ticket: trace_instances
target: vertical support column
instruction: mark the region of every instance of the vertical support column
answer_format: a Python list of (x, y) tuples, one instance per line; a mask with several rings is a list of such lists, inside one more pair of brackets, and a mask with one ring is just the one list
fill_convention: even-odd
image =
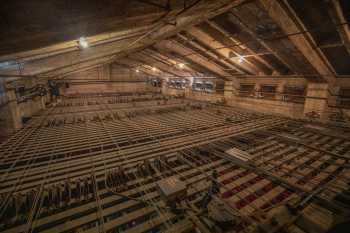
[(39, 111), (44, 110), (46, 108), (45, 104), (45, 100), (44, 98), (46, 97), (38, 96), (34, 98), (32, 102), (32, 108), (33, 110), (32, 115)]
[(30, 99), (26, 101), (19, 104), (21, 115), (24, 118), (31, 118), (32, 114), (36, 112), (35, 105), (33, 104), (33, 100)]
[(347, 121), (348, 117), (346, 113), (338, 104), (339, 97), (341, 86), (329, 85), (329, 89), (328, 104), (328, 119), (334, 121)]
[(192, 94), (192, 87), (190, 86), (188, 87), (186, 87), (185, 90), (185, 98), (191, 98)]
[[(36, 112), (37, 108), (35, 104), (35, 100), (33, 99), (29, 99), (24, 102), (22, 102), (19, 104), (21, 112), (21, 117), (29, 118)], [(28, 89), (33, 87), (37, 84), (36, 83), (34, 79), (26, 79), (24, 82), (25, 89)]]
[(235, 105), (235, 103), (233, 102), (237, 101), (237, 97), (239, 96), (240, 84), (240, 83), (239, 79), (235, 78), (234, 80), (230, 81), (226, 81), (225, 84), (225, 90), (224, 94), (225, 100), (228, 105)]
[(283, 93), (284, 93), (284, 89), (285, 83), (283, 82), (279, 83), (278, 84), (276, 90), (276, 92), (275, 99), (280, 101), (284, 101), (285, 99), (285, 97)]
[(164, 79), (161, 84), (161, 91), (163, 95), (168, 95), (167, 81), (168, 80)]
[(46, 96), (41, 96), (40, 99), (40, 108), (41, 110), (45, 110), (46, 108)]
[(254, 89), (255, 93), (255, 98), (261, 98), (262, 96), (261, 92), (260, 94), (261, 89), (261, 85), (259, 83), (255, 83)]
[(14, 90), (7, 90), (6, 94), (8, 99), (8, 110), (13, 129), (20, 129), (22, 126), (22, 122), (20, 109), (18, 104), (17, 101), (16, 95)]
[(193, 97), (193, 91), (192, 87), (193, 88), (194, 79), (192, 76), (189, 80), (189, 84), (188, 85), (185, 89), (185, 98), (188, 98), (189, 99)]
[(328, 105), (331, 106), (336, 106), (337, 104), (338, 96), (340, 92), (340, 86), (331, 86), (330, 85), (329, 90)]
[(233, 95), (233, 82), (231, 81), (225, 81), (224, 88), (224, 97), (226, 102), (232, 99)]
[(104, 80), (110, 80), (111, 78), (111, 69), (110, 64), (106, 64), (98, 68), (99, 75), (99, 79)]
[(308, 83), (306, 97), (307, 97), (305, 102), (304, 109), (304, 115), (306, 118), (317, 119), (322, 121), (326, 121), (328, 118), (328, 100), (329, 96), (328, 87), (329, 87), (327, 83)]
[(106, 68), (104, 68), (105, 70), (105, 76), (107, 80), (111, 80), (111, 65), (110, 64), (106, 64), (104, 67)]

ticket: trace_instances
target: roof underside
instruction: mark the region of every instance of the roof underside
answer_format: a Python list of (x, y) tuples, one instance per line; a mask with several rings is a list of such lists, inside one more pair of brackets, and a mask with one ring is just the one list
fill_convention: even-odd
[[(238, 76), (301, 75), (311, 79), (322, 79), (331, 83), (336, 77), (350, 75), (350, 31), (349, 27), (350, 5), (348, 0), (321, 1), (317, 0), (223, 0), (219, 1), (201, 0), (164, 0), (160, 1), (144, 0), (133, 1), (127, 0), (49, 0), (45, 1), (31, 0), (13, 0), (2, 3), (0, 10), (0, 38), (0, 73), (3, 77), (10, 76), (29, 76), (61, 78), (73, 73), (110, 63), (115, 63), (123, 67), (140, 70), (146, 73), (152, 74), (151, 67), (157, 67), (159, 76), (179, 77), (200, 76), (232, 79)], [(90, 46), (86, 49), (81, 49), (78, 45), (79, 37), (85, 37)], [(179, 62), (186, 65), (181, 70), (178, 66)]]

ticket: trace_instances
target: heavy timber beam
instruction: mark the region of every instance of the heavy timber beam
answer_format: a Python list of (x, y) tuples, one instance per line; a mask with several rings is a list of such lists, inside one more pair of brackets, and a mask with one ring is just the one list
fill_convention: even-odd
[(81, 67), (76, 69), (65, 72), (66, 73), (61, 73), (60, 75), (56, 76), (56, 78), (61, 79), (63, 79), (68, 76), (76, 73), (90, 70), (95, 68), (100, 67), (107, 64), (110, 64), (110, 61), (105, 62), (107, 63), (98, 63), (95, 65), (89, 65), (85, 67)]
[[(145, 75), (152, 77), (162, 78), (163, 76), (161, 72), (156, 73), (146, 67), (139, 65), (138, 68), (139, 72)], [(131, 64), (126, 63), (126, 60), (124, 60), (122, 61), (115, 62), (112, 64), (118, 65), (118, 66), (132, 70), (136, 69), (135, 68), (135, 64), (129, 65)], [(128, 61), (130, 61), (129, 59)]]
[[(152, 63), (146, 61), (141, 59), (138, 56), (137, 58), (134, 56), (128, 56), (128, 58), (129, 60), (139, 62), (141, 64), (147, 65), (152, 67)], [(178, 75), (176, 73), (172, 73), (174, 72), (167, 70), (169, 69), (157, 67), (156, 69), (162, 72), (162, 73), (169, 74), (169, 75), (177, 77)], [(156, 71), (152, 73), (154, 73), (154, 74), (158, 71)]]
[[(188, 52), (184, 51), (182, 54), (180, 51), (175, 51), (171, 46), (172, 43), (176, 43), (168, 40), (167, 40), (160, 42), (154, 46), (157, 51), (161, 51), (163, 53), (170, 54), (183, 61), (187, 64), (191, 64), (189, 65), (198, 72), (204, 75), (215, 76), (219, 75), (217, 74), (207, 67), (199, 63), (194, 61), (190, 58), (187, 56), (189, 52), (187, 51)], [(164, 46), (164, 44), (170, 44), (169, 47), (169, 48)]]
[(155, 53), (159, 54), (159, 56), (165, 59), (174, 63), (175, 64), (176, 62), (180, 62), (185, 64), (185, 68), (183, 68), (193, 76), (196, 75), (201, 74), (201, 71), (195, 67), (192, 63), (188, 63), (184, 58), (179, 56), (175, 56), (174, 54), (170, 55), (169, 53), (170, 53), (169, 51), (165, 51), (159, 48), (154, 47), (150, 47), (152, 48), (148, 49)]
[(349, 25), (344, 23), (346, 22), (346, 20), (343, 13), (341, 5), (339, 0), (332, 0), (331, 3), (331, 5), (329, 7), (329, 11), (333, 21), (336, 25), (341, 25), (337, 27), (337, 29), (342, 40), (344, 45), (346, 48), (349, 54), (350, 54), (350, 32)]
[(298, 49), (305, 57), (316, 70), (319, 74), (323, 76), (324, 80), (331, 84), (335, 82), (335, 78), (334, 74), (331, 69), (327, 64), (325, 60), (320, 53), (316, 50), (311, 38), (307, 33), (300, 34), (301, 31), (305, 31), (301, 22), (297, 17), (293, 10), (290, 6), (286, 0), (277, 1), (273, 0), (258, 0), (268, 13), (271, 18), (277, 23), (286, 34), (290, 34), (289, 39)]
[[(77, 39), (75, 40), (69, 41), (41, 48), (5, 55), (0, 56), (0, 61), (4, 61), (15, 60), (20, 63), (28, 62), (33, 60), (44, 59), (51, 56), (68, 53), (75, 51), (79, 51), (78, 43)], [(115, 42), (119, 42), (124, 40), (136, 38), (142, 35), (148, 31), (152, 25), (150, 24), (146, 26), (141, 26), (135, 27), (131, 29), (129, 28), (125, 30), (116, 31), (87, 37), (90, 47), (94, 47), (109, 43)]]
[[(109, 19), (102, 18), (97, 21), (92, 17), (92, 23), (89, 23), (89, 28), (80, 24), (87, 24), (87, 21), (79, 20), (70, 26), (66, 24), (64, 28), (57, 28), (51, 33), (47, 33), (43, 30), (39, 32), (31, 32), (27, 30), (24, 32), (32, 33), (27, 39), (22, 35), (22, 37), (18, 35), (14, 38), (8, 37), (1, 41), (0, 46), (0, 50), (6, 47), (6, 39), (12, 42), (7, 47), (13, 50), (3, 55), (0, 53), (0, 61), (15, 60), (19, 62), (39, 59), (58, 54), (70, 52), (78, 50), (77, 41), (81, 36), (85, 36), (88, 40), (91, 46), (95, 46), (106, 43), (110, 43), (114, 41), (120, 41), (129, 38), (136, 38), (152, 29), (154, 21), (161, 18), (165, 20), (164, 16), (165, 12), (153, 9), (149, 9), (142, 4), (136, 7), (129, 7), (133, 9), (124, 9), (125, 12), (128, 12), (128, 16), (113, 17)], [(178, 1), (174, 1), (171, 6), (171, 12), (166, 13), (167, 16), (173, 16), (183, 9), (183, 4)], [(201, 4), (197, 6), (198, 12), (206, 10), (206, 8), (210, 8), (210, 4)], [(42, 37), (48, 43), (55, 43), (52, 45), (47, 45), (40, 42)], [(26, 9), (33, 7), (30, 2), (31, 0), (27, 1)], [(15, 52), (22, 46), (26, 47), (25, 51)], [(40, 43), (37, 49), (31, 47), (36, 43)], [(27, 25), (19, 25), (22, 27), (30, 27), (30, 21)], [(66, 40), (63, 42), (61, 41), (55, 42), (55, 39)], [(17, 27), (17, 32), (21, 32), (21, 28)], [(108, 32), (101, 33), (97, 33), (101, 30)], [(64, 32), (64, 36), (58, 36)], [(69, 34), (75, 34), (74, 38)], [(110, 29), (103, 30), (105, 27)], [(6, 4), (3, 5), (6, 9)], [(81, 10), (80, 14), (84, 13)]]
[(139, 62), (142, 63), (142, 62), (147, 65), (152, 66), (164, 72), (169, 73), (175, 76), (182, 77), (180, 76), (184, 76), (183, 72), (179, 72), (179, 70), (175, 69), (173, 68), (175, 67), (169, 66), (169, 65), (165, 63), (154, 59), (150, 56), (145, 56), (144, 54), (138, 53), (136, 54), (127, 56), (131, 59)]
[(151, 52), (152, 53), (148, 52), (145, 51), (137, 54), (138, 57), (145, 60), (150, 60), (154, 66), (162, 68), (172, 72), (172, 73), (176, 73), (179, 77), (183, 76), (187, 76), (190, 75), (184, 68), (182, 69), (179, 68), (176, 63), (174, 64), (160, 58)]
[[(112, 56), (121, 52), (125, 46), (127, 46), (133, 40), (129, 40), (122, 42), (115, 42), (94, 47), (91, 47), (83, 51), (80, 50), (64, 54), (60, 54), (55, 56), (48, 57), (44, 59), (36, 60), (27, 62), (22, 65), (21, 74), (34, 75), (44, 74), (52, 72), (53, 73), (60, 69), (65, 69), (70, 66), (78, 66), (79, 64), (93, 62), (97, 60), (101, 60), (108, 59)], [(17, 69), (13, 70), (9, 70), (0, 72), (3, 74), (18, 74), (19, 71)]]
[[(246, 58), (247, 57), (246, 53), (253, 54), (250, 56), (253, 56), (257, 61), (261, 63), (269, 69), (271, 70), (275, 70), (275, 68), (273, 67), (267, 62), (256, 53), (247, 46), (245, 45), (237, 46), (237, 44), (241, 44), (243, 43), (239, 41), (231, 35), (231, 34), (211, 20), (207, 20), (207, 22), (208, 26), (206, 34), (207, 33), (211, 36), (218, 41), (220, 40), (224, 47), (226, 46), (227, 48), (223, 48), (219, 50), (222, 51), (230, 51), (230, 50), (237, 54), (239, 54)], [(252, 67), (254, 65), (255, 69), (259, 70), (265, 74), (269, 73), (269, 71), (265, 69), (261, 69), (260, 67), (256, 65), (256, 62), (250, 62), (248, 58), (246, 63), (250, 63)], [(222, 36), (219, 39), (218, 36)]]
[(203, 57), (198, 54), (194, 53), (194, 51), (189, 49), (188, 48), (177, 43), (176, 42), (167, 40), (168, 41), (163, 41), (159, 43), (160, 47), (163, 47), (167, 49), (172, 50), (181, 55), (181, 56), (185, 56), (192, 62), (204, 67), (210, 71), (210, 72), (222, 77), (228, 76), (232, 76), (228, 73), (221, 69), (223, 68), (217, 66)]
[(209, 45), (188, 33), (182, 35), (178, 33), (178, 36), (181, 40), (182, 41), (189, 45), (196, 52), (197, 52), (203, 56), (206, 57), (214, 63), (231, 74), (241, 74), (246, 73), (244, 74), (250, 73), (249, 71), (245, 70), (241, 67), (238, 67), (227, 58), (215, 50)]
[[(177, 61), (166, 56), (162, 54), (161, 54), (155, 50), (148, 49), (143, 52), (144, 54), (147, 53), (151, 58), (155, 60), (166, 64), (172, 68), (173, 69), (179, 69), (182, 73), (182, 75), (186, 75), (188, 76), (192, 74), (193, 74), (193, 70), (189, 69), (190, 68), (186, 65), (181, 61)], [(184, 64), (184, 65), (185, 66), (180, 69), (179, 65), (180, 63)]]
[[(124, 42), (113, 42), (94, 47), (81, 51), (75, 51), (70, 53), (57, 55), (53, 57), (49, 57), (45, 59), (34, 61), (24, 64), (21, 73), (26, 75), (31, 74), (40, 74), (79, 63), (104, 57), (116, 54), (121, 54), (126, 55), (130, 50), (143, 48), (163, 39), (170, 37), (187, 28), (224, 12), (231, 8), (236, 6), (245, 1), (239, 0), (234, 1), (230, 0), (221, 0), (223, 1), (212, 3), (206, 10), (198, 11), (195, 7), (188, 10), (184, 16), (179, 16), (175, 18), (176, 24), (170, 24), (166, 21), (160, 23), (141, 38), (141, 37), (136, 40), (124, 40)], [(1, 72), (3, 74), (18, 74), (18, 70), (9, 70)]]
[(147, 65), (142, 62), (139, 62), (131, 59), (128, 57), (124, 57), (123, 59), (116, 61), (113, 62), (113, 64), (115, 64), (131, 69), (136, 69), (136, 67), (139, 71), (146, 72), (146, 70), (148, 74), (152, 76), (159, 76), (161, 72), (157, 73), (154, 72), (149, 68), (145, 66)]
[[(261, 47), (265, 50), (273, 54), (283, 66), (287, 67), (287, 70), (290, 70), (294, 73), (302, 74), (305, 73), (310, 73), (314, 71), (312, 66), (303, 62), (308, 62), (299, 51), (294, 46), (287, 38), (277, 40), (273, 41), (269, 41), (262, 38), (260, 34), (257, 30), (257, 28), (263, 26), (267, 23), (271, 23), (269, 17), (266, 12), (260, 9), (254, 4), (250, 4), (240, 9), (234, 9), (228, 12), (227, 16), (229, 21), (236, 25), (249, 35), (256, 40)], [(251, 15), (252, 11), (260, 17), (255, 17)], [(282, 33), (278, 30), (277, 30), (277, 33)], [(249, 46), (246, 41), (247, 46)]]
[[(110, 33), (102, 34), (95, 23), (93, 23), (88, 27), (87, 31), (92, 31), (87, 33), (82, 32), (78, 32), (77, 26), (71, 27), (65, 27), (66, 31), (65, 32), (57, 30), (57, 31), (49, 33), (41, 32), (27, 37), (22, 39), (10, 38), (14, 41), (7, 41), (7, 43), (1, 43), (1, 51), (0, 49), (1, 60), (5, 58), (13, 59), (26, 57), (35, 54), (39, 54), (51, 52), (57, 48), (56, 44), (61, 44), (60, 49), (67, 49), (76, 46), (76, 41), (79, 37), (84, 36), (91, 38), (91, 42), (95, 43), (101, 40), (106, 40), (115, 38), (118, 39), (118, 35), (120, 31), (125, 31), (129, 29), (131, 25), (138, 25), (138, 29), (144, 29), (149, 27), (154, 19), (163, 15), (159, 13), (154, 14), (149, 14), (142, 16), (135, 17), (122, 20), (121, 18), (115, 23), (115, 27), (109, 29)], [(56, 34), (61, 33), (59, 40), (56, 40), (52, 35)], [(97, 33), (102, 35), (96, 37), (92, 32)], [(70, 34), (74, 34), (74, 36), (66, 36)], [(10, 48), (15, 46), (19, 48)], [(104, 27), (102, 24), (99, 28)], [(76, 24), (82, 23), (80, 21)], [(114, 31), (118, 28), (117, 32)], [(131, 27), (135, 29), (135, 26)], [(62, 36), (63, 32), (65, 36)]]
[[(141, 66), (140, 65), (139, 71), (147, 75), (154, 76), (161, 78), (162, 77), (158, 74), (153, 74), (155, 73), (150, 70), (146, 69)], [(114, 64), (116, 64), (122, 67), (124, 67), (130, 69), (134, 69), (134, 67), (128, 64), (126, 64), (122, 62), (114, 62)]]
[(248, 72), (244, 72), (240, 70), (236, 67), (229, 63), (219, 54), (214, 51), (209, 47), (202, 43), (196, 39), (192, 38), (193, 37), (189, 38), (188, 37), (184, 35), (178, 34), (178, 38), (175, 40), (184, 46), (192, 50), (198, 55), (202, 57), (207, 58), (207, 60), (224, 70), (228, 73), (232, 75), (245, 73), (249, 73)]
[(0, 75), (0, 78), (35, 78), (38, 76), (28, 75)]
[(91, 66), (95, 66), (100, 64), (104, 64), (112, 61), (112, 57), (108, 56), (110, 57), (106, 57), (98, 59), (80, 63), (70, 65), (53, 70), (40, 74), (40, 76), (48, 76), (52, 77), (65, 75), (65, 74), (73, 72), (79, 70), (87, 68)]
[(143, 0), (136, 0), (139, 2), (153, 6), (155, 6), (161, 9), (166, 10), (170, 10), (170, 4), (168, 1), (168, 4), (164, 5), (156, 3), (151, 1)]
[[(211, 47), (213, 52), (219, 55), (221, 59), (229, 63), (242, 73), (246, 73), (257, 74), (261, 71), (256, 65), (248, 61), (241, 63), (238, 62), (238, 59), (234, 60), (235, 59), (230, 58), (230, 52), (233, 52), (234, 50), (227, 48), (223, 48), (225, 45), (221, 43), (214, 38), (210, 35), (197, 28), (193, 27), (187, 31), (189, 34), (208, 46)], [(244, 71), (246, 70), (250, 71), (248, 72)], [(222, 48), (223, 49), (216, 49), (218, 48)]]
[[(172, 1), (171, 10), (166, 12), (154, 7), (139, 3), (135, 1), (120, 0), (116, 1), (100, 1), (96, 0), (82, 1), (60, 1), (54, 4), (50, 1), (40, 2), (33, 0), (23, 1), (19, 0), (3, 2), (1, 10), (2, 21), (9, 21), (1, 25), (4, 36), (0, 42), (0, 54), (6, 54), (31, 50), (36, 50), (39, 48), (50, 47), (55, 44), (75, 40), (82, 36), (91, 38), (94, 35), (106, 33), (107, 37), (106, 39), (115, 38), (115, 35), (130, 28), (139, 27), (152, 26), (155, 20), (164, 19), (164, 15), (174, 15), (183, 10), (183, 1)], [(205, 4), (200, 4), (195, 8), (201, 11), (205, 11), (211, 5), (209, 0), (204, 0)], [(34, 17), (28, 17), (24, 12), (30, 12)]]

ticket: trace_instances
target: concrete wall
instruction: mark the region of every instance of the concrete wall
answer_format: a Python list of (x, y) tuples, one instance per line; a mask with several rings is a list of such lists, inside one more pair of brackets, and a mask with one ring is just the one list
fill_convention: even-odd
[[(270, 114), (275, 114), (299, 119), (303, 117), (304, 104), (300, 103), (286, 102), (282, 100), (281, 96), (276, 95), (275, 99), (267, 99), (247, 97), (240, 97), (238, 94), (239, 90), (232, 90), (237, 92), (229, 98), (225, 98), (227, 105), (241, 108), (260, 112)], [(254, 84), (256, 90), (259, 90), (262, 85), (276, 85), (276, 92), (283, 92), (284, 86), (298, 86), (303, 87), (307, 86), (307, 81), (303, 78), (296, 77), (294, 78), (287, 78), (280, 79), (277, 77), (263, 77), (259, 78), (245, 78), (239, 79), (239, 84)], [(225, 90), (227, 89), (225, 86)]]
[[(303, 118), (304, 106), (303, 104), (281, 101), (276, 98), (276, 100), (258, 99), (257, 98), (241, 97), (238, 96), (237, 87), (238, 85), (231, 81), (227, 81), (225, 84), (225, 89), (224, 93), (211, 93), (196, 91), (194, 91), (189, 88), (183, 90), (168, 88), (165, 86), (162, 87), (162, 93), (166, 95), (181, 95), (185, 94), (186, 98), (191, 99), (216, 103), (225, 101), (226, 104), (233, 107), (237, 107), (241, 108), (265, 113), (270, 114), (276, 114), (294, 118)], [(288, 85), (306, 85), (306, 80), (298, 78), (285, 80), (265, 79), (258, 80), (255, 82), (256, 79), (251, 79), (247, 78), (249, 79), (239, 80), (243, 83), (257, 83), (260, 85), (265, 84)]]
[(192, 89), (188, 88), (184, 89), (180, 89), (170, 88), (166, 86), (166, 84), (165, 83), (162, 87), (162, 94), (166, 95), (177, 96), (184, 96), (189, 99), (197, 100), (201, 101), (205, 101), (213, 103), (222, 102), (224, 99), (224, 93), (219, 94), (213, 93), (204, 92), (198, 91), (193, 91)]
[(202, 101), (205, 101), (213, 103), (223, 102), (224, 100), (224, 95), (223, 93), (219, 94), (213, 93), (209, 93), (197, 91), (189, 91), (188, 93), (187, 91), (186, 98)]
[(25, 102), (19, 103), (16, 98), (15, 90), (11, 89), (6, 89), (4, 83), (0, 82), (1, 87), (0, 90), (0, 142), (6, 139), (10, 135), (23, 126), (22, 122), (22, 118), (30, 118), (34, 115), (39, 113), (45, 106), (42, 101), (42, 97), (37, 97), (31, 100)]
[(7, 103), (8, 101), (6, 94), (5, 86), (5, 82), (4, 79), (0, 79), (0, 106), (1, 106)]
[(11, 133), (13, 129), (12, 124), (13, 126), (12, 119), (10, 112), (10, 107), (9, 102), (5, 88), (5, 84), (3, 79), (0, 79), (0, 143), (5, 138)]
[(166, 95), (175, 96), (184, 96), (186, 91), (187, 90), (181, 89), (169, 88), (165, 86), (167, 85), (163, 85), (162, 88), (162, 94)]
[[(282, 101), (277, 95), (275, 99), (267, 99), (247, 97), (240, 97), (237, 90), (238, 84), (229, 80), (225, 84), (225, 88), (224, 93), (209, 93), (191, 90), (190, 88), (183, 90), (168, 88), (165, 86), (162, 87), (162, 93), (166, 95), (185, 95), (186, 98), (215, 103), (226, 101), (224, 102), (230, 106), (270, 114), (282, 115), (282, 116), (300, 119), (305, 117), (304, 103), (298, 103)], [(272, 84), (278, 87), (276, 90), (283, 92), (283, 86), (287, 85), (292, 86), (307, 86), (307, 83), (305, 79), (299, 78), (282, 79), (268, 78), (256, 79), (247, 78), (243, 79), (240, 79), (240, 83), (245, 84), (249, 83), (257, 85)]]
[(293, 103), (274, 100), (258, 99), (246, 97), (236, 97), (230, 100), (226, 100), (227, 105), (260, 112), (270, 114), (275, 114), (298, 119), (303, 118), (304, 105), (302, 104)]
[(300, 86), (306, 86), (307, 84), (307, 80), (303, 78), (297, 78), (299, 77), (291, 78), (280, 78), (280, 79), (277, 77), (263, 77), (259, 78), (240, 78), (239, 81), (241, 84), (245, 84), (247, 83), (263, 85), (264, 84), (281, 85)]
[[(345, 118), (350, 119), (350, 109), (341, 108), (336, 105), (337, 94), (340, 87), (350, 87), (350, 81), (343, 79), (339, 79), (335, 85), (331, 86), (325, 83), (318, 83), (308, 82), (303, 78), (286, 78), (280, 79), (276, 78), (248, 78), (240, 79), (240, 84), (254, 84), (257, 91), (263, 84), (275, 85), (277, 93), (284, 93), (284, 86), (293, 86), (306, 87), (305, 99), (305, 103), (296, 103), (283, 101), (282, 95), (277, 95), (272, 99), (267, 99), (247, 97), (241, 97), (235, 93), (231, 97), (225, 94), (225, 98), (228, 105), (261, 112), (271, 114), (276, 114), (299, 119), (311, 119), (326, 122), (333, 119), (330, 117), (336, 113), (345, 114)], [(225, 86), (225, 90), (229, 90)]]
[(19, 112), (20, 110), (21, 117), (29, 117), (29, 118), (39, 113), (44, 107), (42, 102), (41, 101), (41, 97), (35, 97), (34, 99), (18, 104)]
[(307, 96), (304, 107), (304, 115), (306, 116), (311, 113), (316, 113), (318, 118), (324, 121), (327, 119), (329, 93), (328, 90), (328, 84), (318, 83), (309, 83), (308, 85), (307, 92), (306, 96)]

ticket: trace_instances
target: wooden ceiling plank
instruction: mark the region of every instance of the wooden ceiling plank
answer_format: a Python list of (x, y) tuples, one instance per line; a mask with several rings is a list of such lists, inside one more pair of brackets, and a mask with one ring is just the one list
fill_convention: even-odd
[[(223, 1), (216, 2), (206, 6), (206, 10), (200, 11), (196, 8), (192, 8), (186, 12), (187, 15), (176, 18), (176, 24), (174, 25), (165, 21), (163, 26), (148, 35), (141, 41), (134, 43), (129, 40), (122, 43), (111, 43), (89, 48), (88, 50), (76, 51), (70, 53), (57, 55), (43, 59), (32, 61), (24, 65), (23, 74), (36, 74), (47, 73), (61, 68), (64, 69), (69, 65), (74, 66), (80, 63), (95, 59), (99, 59), (108, 56), (118, 54), (126, 55), (135, 49), (145, 48), (146, 47), (171, 36), (185, 29), (201, 22), (206, 19), (222, 13), (235, 6), (241, 4), (245, 0), (238, 0), (234, 1), (226, 0), (221, 0)], [(8, 70), (6, 71), (2, 71), (3, 74), (18, 74), (18, 70)], [(128, 45), (133, 44), (133, 46)]]
[(310, 36), (305, 33), (298, 34), (298, 32), (305, 31), (305, 28), (302, 28), (302, 24), (300, 20), (295, 13), (286, 0), (279, 1), (271, 0), (258, 0), (264, 8), (272, 19), (277, 23), (286, 34), (295, 34), (291, 36), (288, 36), (290, 41), (293, 43), (309, 62), (326, 81), (330, 83), (334, 83), (335, 79), (335, 74), (326, 62), (322, 56), (315, 48), (316, 46), (310, 40)]
[(192, 76), (197, 76), (202, 73), (201, 72), (201, 71), (195, 68), (192, 63), (188, 63), (185, 59), (184, 61), (184, 57), (171, 55), (166, 51), (156, 47), (152, 46), (151, 48), (147, 48), (150, 50), (156, 53), (157, 53), (166, 59), (174, 62), (179, 61), (184, 64), (185, 64), (185, 70), (189, 72)]
[(176, 41), (180, 42), (183, 46), (188, 47), (203, 58), (205, 58), (210, 62), (221, 68), (223, 70), (229, 70), (234, 72), (234, 74), (241, 73), (239, 74), (247, 73), (249, 73), (231, 64), (226, 62), (221, 55), (210, 49), (208, 49), (204, 47), (196, 41), (190, 39), (183, 35), (178, 34), (179, 40)]
[(350, 33), (349, 22), (346, 22), (346, 19), (343, 13), (343, 11), (339, 0), (332, 0), (330, 5), (328, 9), (332, 19), (335, 25), (338, 25), (337, 29), (342, 40), (343, 44), (346, 48), (349, 54), (350, 54)]
[[(228, 47), (227, 48), (238, 54), (243, 54), (243, 50), (244, 49), (240, 48), (244, 46), (236, 46), (237, 43), (241, 44), (243, 43), (236, 38), (233, 38), (231, 34), (217, 24), (211, 20), (207, 20), (208, 25), (216, 30), (220, 31), (221, 33), (227, 37), (227, 39), (232, 41), (232, 43), (223, 45)], [(252, 55), (249, 55), (253, 57), (254, 57), (267, 67), (272, 70), (275, 70), (275, 68), (261, 57), (259, 56), (262, 54), (256, 53), (252, 50), (246, 45), (244, 45), (245, 50)], [(263, 73), (266, 73), (254, 64), (252, 63), (255, 67)], [(233, 47), (231, 47), (231, 45), (236, 45)], [(247, 57), (245, 54), (243, 57)]]

